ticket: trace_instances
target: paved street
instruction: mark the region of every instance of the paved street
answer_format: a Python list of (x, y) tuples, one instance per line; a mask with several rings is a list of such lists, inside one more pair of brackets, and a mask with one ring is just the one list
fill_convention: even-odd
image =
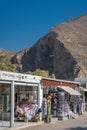
[(87, 115), (84, 115), (80, 116), (76, 119), (62, 121), (58, 121), (50, 123), (51, 124), (45, 124), (47, 123), (40, 125), (36, 126), (32, 126), (21, 129), (22, 130), (87, 130)]

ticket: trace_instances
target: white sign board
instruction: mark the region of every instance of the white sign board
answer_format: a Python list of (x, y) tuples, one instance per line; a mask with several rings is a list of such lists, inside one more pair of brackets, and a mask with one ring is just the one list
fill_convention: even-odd
[(26, 74), (16, 73), (12, 72), (0, 71), (0, 78), (1, 80), (14, 81), (19, 81), (31, 83), (40, 83), (41, 77), (39, 76), (30, 75)]

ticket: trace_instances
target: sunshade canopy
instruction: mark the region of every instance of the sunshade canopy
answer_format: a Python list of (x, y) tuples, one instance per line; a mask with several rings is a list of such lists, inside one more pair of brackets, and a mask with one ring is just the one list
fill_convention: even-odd
[(73, 89), (68, 86), (58, 86), (58, 88), (63, 90), (71, 95), (78, 96), (82, 95), (77, 91)]

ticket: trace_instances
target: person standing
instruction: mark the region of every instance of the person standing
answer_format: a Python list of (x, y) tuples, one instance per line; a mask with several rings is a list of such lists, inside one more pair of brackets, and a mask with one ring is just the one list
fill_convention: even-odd
[(48, 96), (47, 99), (47, 115), (46, 120), (48, 123), (51, 122), (51, 96)]
[(42, 120), (46, 121), (44, 120), (46, 120), (47, 110), (47, 100), (45, 96), (43, 97), (42, 108)]

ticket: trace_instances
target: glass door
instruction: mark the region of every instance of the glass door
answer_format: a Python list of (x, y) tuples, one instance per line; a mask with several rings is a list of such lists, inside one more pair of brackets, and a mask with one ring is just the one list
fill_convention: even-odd
[[(11, 120), (11, 101), (10, 101), (11, 98), (10, 98), (10, 87), (7, 86), (7, 88), (5, 89), (5, 86), (2, 85), (4, 87), (0, 88), (1, 91), (0, 91), (0, 127), (5, 127), (8, 126), (9, 127), (10, 126), (10, 120)], [(0, 86), (1, 87), (1, 86)], [(6, 90), (7, 89), (7, 90)], [(3, 91), (2, 90), (3, 90)], [(5, 90), (5, 91), (4, 91)], [(7, 92), (6, 92), (7, 91)]]

